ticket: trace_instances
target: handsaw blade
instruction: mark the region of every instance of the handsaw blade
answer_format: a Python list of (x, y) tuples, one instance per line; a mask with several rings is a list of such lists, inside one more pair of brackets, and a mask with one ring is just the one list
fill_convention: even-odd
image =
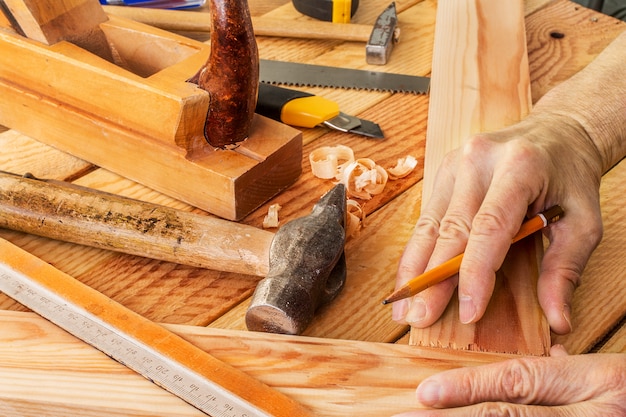
[(398, 93), (428, 94), (431, 78), (418, 76), (343, 68), (261, 59), (260, 64), (260, 81), (272, 84), (280, 84), (298, 86), (310, 86), (369, 90), (374, 91), (384, 91)]

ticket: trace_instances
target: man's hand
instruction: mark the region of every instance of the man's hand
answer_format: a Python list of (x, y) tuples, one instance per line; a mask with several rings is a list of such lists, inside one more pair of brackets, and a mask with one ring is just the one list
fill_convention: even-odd
[(423, 406), (436, 408), (436, 410), (421, 410), (401, 414), (395, 417), (496, 417), (500, 416), (537, 417), (586, 416), (619, 417), (626, 416), (626, 354), (595, 354), (568, 356), (562, 349), (552, 348), (552, 357), (536, 358), (521, 358), (473, 368), (462, 368), (440, 373), (424, 380), (417, 389), (417, 399)]
[(543, 260), (538, 285), (538, 298), (553, 330), (558, 333), (570, 332), (570, 302), (587, 260), (601, 239), (602, 227), (598, 193), (603, 163), (596, 148), (585, 132), (570, 119), (559, 115), (530, 115), (526, 120), (506, 129), (470, 138), (463, 147), (447, 155), (435, 181), (435, 192), (424, 209), (399, 264), (396, 283), (396, 289), (424, 271), (444, 262), (460, 253), (465, 252), (458, 277), (447, 280), (411, 298), (393, 304), (393, 320), (425, 328), (438, 319), (447, 305), (458, 282), (460, 320), (464, 323), (474, 323), (482, 317), (494, 288), (496, 271), (500, 268), (513, 238), (527, 214), (532, 215), (558, 203), (566, 212), (562, 220), (549, 226), (546, 231), (550, 243)]

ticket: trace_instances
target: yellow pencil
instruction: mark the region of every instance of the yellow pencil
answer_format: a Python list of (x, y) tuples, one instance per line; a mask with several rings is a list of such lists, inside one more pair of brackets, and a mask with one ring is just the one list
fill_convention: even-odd
[[(462, 253), (432, 269), (412, 279), (403, 286), (394, 292), (387, 298), (382, 303), (387, 304), (413, 296), (430, 287), (451, 277), (459, 272), (460, 267), (464, 254)], [(521, 225), (520, 229), (512, 240), (512, 244), (540, 230), (549, 224), (558, 221), (564, 214), (563, 209), (558, 205), (550, 208), (538, 214)]]

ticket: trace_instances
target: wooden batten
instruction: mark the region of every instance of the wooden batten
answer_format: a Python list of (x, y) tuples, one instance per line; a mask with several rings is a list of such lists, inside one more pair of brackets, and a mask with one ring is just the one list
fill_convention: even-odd
[[(311, 415), (329, 417), (361, 416), (366, 417), (390, 415), (419, 407), (415, 399), (415, 386), (426, 377), (443, 370), (464, 366), (474, 366), (507, 359), (505, 355), (422, 348), (385, 343), (376, 343), (203, 328), (192, 326), (166, 326), (172, 331), (205, 351), (292, 398), (311, 410)], [(0, 384), (0, 413), (5, 417), (87, 415), (95, 417), (116, 416), (132, 417), (159, 416), (200, 417), (204, 414), (93, 348), (32, 313), (0, 311)]]
[[(504, 127), (522, 119), (531, 109), (530, 82), (526, 42), (523, 1), (514, 0), (506, 1), (494, 0), (444, 0), (438, 2), (425, 158), (424, 182), (422, 202), (426, 204), (432, 194), (436, 171), (446, 153), (462, 145), (465, 139), (472, 134)], [(475, 325), (462, 325), (458, 318), (458, 302), (453, 301), (439, 321), (427, 329), (412, 328), (410, 344), (426, 346), (439, 346), (482, 351), (543, 355), (548, 352), (550, 345), (549, 327), (540, 307), (536, 294), (536, 283), (542, 250), (541, 239), (537, 237), (524, 240), (513, 247), (497, 277), (496, 289), (486, 315)]]

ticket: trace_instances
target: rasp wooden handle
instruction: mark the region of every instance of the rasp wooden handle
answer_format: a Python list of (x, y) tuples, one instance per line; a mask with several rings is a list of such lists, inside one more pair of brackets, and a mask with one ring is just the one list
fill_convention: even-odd
[(182, 264), (223, 271), (266, 276), (269, 263), (269, 248), (274, 234), (258, 228), (198, 214), (191, 213), (55, 181), (31, 179), (0, 172), (0, 227), (85, 245)]

